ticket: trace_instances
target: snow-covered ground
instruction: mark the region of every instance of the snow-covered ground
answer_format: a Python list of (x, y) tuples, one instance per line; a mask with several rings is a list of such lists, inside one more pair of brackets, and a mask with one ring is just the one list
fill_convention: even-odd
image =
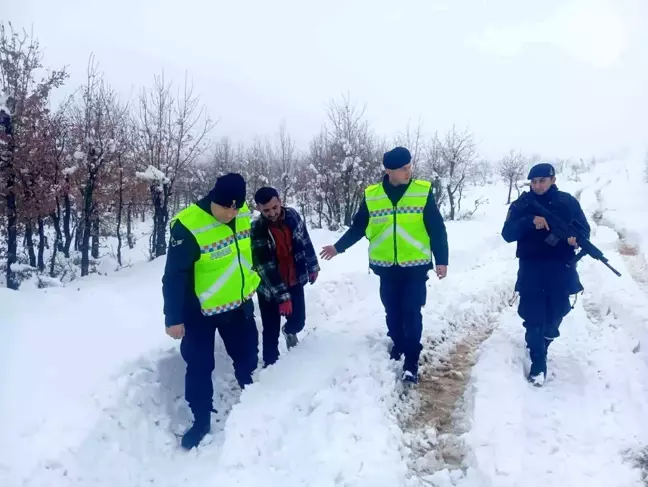
[[(0, 291), (3, 337), (0, 343), (0, 432), (0, 486), (138, 486), (142, 485), (311, 486), (501, 486), (570, 485), (640, 486), (642, 473), (632, 461), (648, 442), (648, 335), (648, 296), (641, 280), (640, 256), (648, 244), (648, 230), (626, 215), (631, 208), (639, 216), (640, 207), (625, 204), (630, 193), (647, 209), (643, 182), (634, 175), (640, 161), (601, 163), (579, 181), (558, 185), (579, 195), (594, 229), (593, 240), (624, 275), (618, 279), (601, 264), (586, 258), (580, 267), (586, 290), (561, 328), (562, 337), (550, 349), (550, 378), (541, 390), (523, 380), (527, 361), (520, 321), (510, 304), (517, 265), (513, 250), (499, 235), (506, 212), (506, 189), (501, 184), (477, 190), (489, 199), (472, 220), (448, 223), (451, 253), (448, 279), (430, 278), (425, 315), (423, 380), (417, 391), (404, 392), (398, 380), (399, 365), (388, 360), (383, 309), (379, 299), (377, 278), (368, 272), (365, 241), (323, 266), (318, 283), (307, 287), (307, 327), (297, 348), (283, 355), (276, 365), (257, 372), (254, 386), (238, 392), (230, 362), (219, 340), (216, 347), (215, 408), (212, 433), (203, 447), (187, 453), (178, 448), (178, 437), (191, 422), (183, 397), (184, 366), (178, 344), (164, 335), (160, 283), (164, 260), (138, 264), (107, 277), (95, 275), (61, 288)], [(471, 337), (478, 343), (487, 337), (476, 352), (478, 357), (449, 428), (420, 424), (426, 404), (435, 400), (424, 397), (440, 363), (449, 363), (458, 346)], [(455, 437), (457, 463), (443, 462), (435, 453), (446, 437)], [(315, 230), (311, 233), (317, 248), (335, 241), (337, 234)], [(633, 239), (637, 254), (621, 256), (618, 237)], [(625, 166), (629, 175), (625, 184), (606, 181), (620, 171)]]

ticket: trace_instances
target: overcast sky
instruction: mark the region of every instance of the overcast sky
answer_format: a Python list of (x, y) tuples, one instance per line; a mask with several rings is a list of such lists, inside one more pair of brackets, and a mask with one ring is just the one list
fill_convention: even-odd
[(70, 86), (82, 83), (90, 52), (94, 52), (109, 82), (127, 98), (161, 71), (181, 82), (186, 69), (213, 117), (220, 120), (212, 136), (230, 135), (236, 142), (274, 134), (282, 118), (301, 148), (306, 149), (311, 138), (324, 121), (327, 101), (348, 92), (358, 103), (367, 105), (367, 115), (376, 132), (390, 137), (421, 116), (426, 131), (443, 131), (455, 124), (473, 129), (482, 155), (495, 158), (511, 148), (553, 156), (587, 156), (643, 146), (648, 142), (648, 2), (644, 0), (406, 0), (396, 1), (218, 0), (0, 0), (1, 18), (32, 28), (46, 50), (45, 64), (54, 68), (69, 64)]

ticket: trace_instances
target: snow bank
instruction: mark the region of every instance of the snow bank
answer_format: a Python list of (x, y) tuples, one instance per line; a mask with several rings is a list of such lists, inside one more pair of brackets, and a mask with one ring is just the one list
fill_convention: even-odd
[(8, 475), (7, 482), (0, 481), (1, 485), (18, 485), (30, 470), (43, 467), (43, 462), (57, 458), (60, 453), (81, 443), (103, 412), (102, 405), (95, 402), (96, 389), (126, 363), (162, 345), (168, 346), (162, 329), (161, 300), (158, 284), (163, 262), (159, 261), (133, 271), (128, 269), (107, 280), (98, 276), (85, 279), (75, 287), (18, 292), (0, 288), (0, 302), (2, 329), (5, 334), (0, 344), (0, 365), (5, 372), (0, 387), (0, 416), (1, 420), (0, 450), (4, 453), (0, 463), (0, 477)]
[(11, 264), (11, 270), (16, 273), (21, 272), (29, 272), (36, 271), (37, 269), (27, 264), (16, 263), (12, 263), (14, 264)]

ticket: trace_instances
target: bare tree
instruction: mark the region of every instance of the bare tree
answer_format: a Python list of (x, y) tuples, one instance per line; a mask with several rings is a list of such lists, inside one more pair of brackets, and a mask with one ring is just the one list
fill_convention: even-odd
[(498, 171), (500, 176), (504, 182), (508, 183), (508, 189), (507, 204), (510, 204), (513, 186), (518, 190), (518, 197), (519, 195), (519, 190), (517, 185), (517, 181), (523, 178), (527, 164), (527, 160), (522, 155), (519, 151), (512, 150), (499, 162)]
[(442, 156), (442, 148), (436, 132), (424, 145), (422, 153), (421, 152), (419, 174), (422, 178), (432, 182), (432, 191), (437, 205), (440, 209), (444, 205), (447, 198), (446, 186), (444, 182), (448, 174), (448, 167)]
[(166, 253), (166, 230), (169, 218), (169, 203), (177, 180), (186, 168), (192, 165), (196, 159), (206, 150), (206, 136), (214, 126), (198, 96), (193, 94), (193, 88), (185, 77), (183, 89), (176, 98), (172, 93), (172, 83), (166, 83), (163, 74), (154, 78), (154, 87), (148, 90), (142, 90), (139, 97), (138, 124), (136, 146), (141, 159), (147, 164), (147, 169), (137, 175), (148, 182), (154, 213), (154, 223), (150, 249), (152, 257), (158, 257)]
[[(328, 214), (329, 227), (333, 229), (340, 224), (350, 225), (354, 214), (358, 210), (366, 186), (375, 182), (379, 179), (382, 169), (377, 151), (375, 137), (369, 127), (368, 121), (364, 118), (365, 108), (358, 109), (347, 95), (340, 103), (332, 101), (329, 106), (328, 115), (329, 127), (326, 131), (326, 167), (318, 168), (318, 173), (325, 176), (326, 184), (324, 201)], [(321, 171), (327, 171), (326, 175)]]
[(276, 183), (283, 200), (286, 201), (291, 197), (296, 180), (294, 172), (296, 164), (295, 149), (295, 144), (286, 128), (285, 122), (282, 122), (276, 137), (276, 147), (272, 150), (271, 154), (277, 174)]
[[(72, 129), (76, 147), (74, 157), (81, 168), (79, 179), (82, 198), (82, 216), (78, 231), (82, 256), (81, 263), (81, 276), (89, 275), (89, 253), (91, 249), (95, 259), (98, 255), (99, 202), (95, 194), (106, 166), (109, 166), (116, 148), (115, 141), (112, 137), (114, 129), (111, 125), (114, 121), (115, 113), (122, 110), (118, 101), (116, 92), (104, 83), (93, 56), (91, 56), (88, 67), (86, 83), (82, 90), (81, 98), (71, 109)], [(91, 237), (93, 237), (93, 249), (89, 248)]]
[(457, 132), (456, 128), (453, 126), (452, 130), (446, 134), (444, 141), (440, 147), (441, 155), (441, 159), (445, 167), (445, 176), (444, 181), (448, 199), (450, 206), (450, 212), (449, 216), (450, 220), (454, 220), (460, 207), (464, 187), (468, 175), (475, 161), (476, 155), (476, 150), (472, 134), (467, 130), (461, 133)]
[(243, 174), (247, 182), (248, 194), (252, 195), (260, 188), (271, 184), (271, 172), (270, 157), (268, 153), (268, 144), (263, 142), (260, 138), (255, 138), (251, 146), (246, 150), (244, 160)]
[(420, 117), (415, 127), (412, 127), (410, 120), (408, 123), (405, 132), (400, 133), (394, 138), (394, 145), (406, 147), (410, 151), (412, 158), (412, 163), (414, 168), (415, 174), (419, 174), (425, 172), (424, 168), (420, 166), (421, 158), (425, 158), (424, 152), (426, 150), (423, 131), (423, 121)]

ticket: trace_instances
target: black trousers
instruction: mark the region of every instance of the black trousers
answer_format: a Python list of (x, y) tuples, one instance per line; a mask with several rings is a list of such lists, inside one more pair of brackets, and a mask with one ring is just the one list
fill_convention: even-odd
[(416, 374), (418, 370), (418, 364), (421, 350), (422, 322), (421, 308), (425, 305), (427, 293), (426, 286), (427, 277), (405, 278), (390, 277), (380, 277), (380, 297), (385, 308), (388, 333), (393, 342), (392, 356), (405, 354), (404, 369)]
[(571, 305), (568, 294), (562, 293), (552, 293), (544, 291), (520, 293), (520, 299), (517, 312), (524, 321), (525, 333), (525, 339), (530, 355), (534, 371), (546, 373), (546, 367), (547, 349), (552, 340), (560, 336), (559, 329), (563, 319), (571, 311)]
[[(258, 294), (259, 307), (262, 320), (263, 328), (262, 336), (263, 340), (263, 359), (266, 366), (273, 364), (279, 359), (279, 351), (278, 347), (281, 324), (281, 316), (279, 312), (279, 303), (274, 300), (269, 300), (261, 294)], [(305, 307), (304, 287), (301, 284), (296, 286), (289, 288), (292, 304), (292, 314), (286, 318), (285, 329), (286, 333), (292, 334), (296, 334), (300, 332), (304, 329), (306, 316)]]
[(194, 415), (209, 413), (213, 407), (213, 392), (212, 373), (215, 367), (214, 350), (216, 329), (218, 330), (229, 356), (232, 360), (236, 378), (241, 388), (252, 383), (252, 375), (257, 366), (258, 356), (258, 333), (254, 317), (254, 305), (251, 299), (238, 308), (223, 314), (208, 317), (204, 316), (197, 316), (185, 323), (185, 334), (181, 343), (181, 354), (186, 363), (185, 388), (185, 397)]

